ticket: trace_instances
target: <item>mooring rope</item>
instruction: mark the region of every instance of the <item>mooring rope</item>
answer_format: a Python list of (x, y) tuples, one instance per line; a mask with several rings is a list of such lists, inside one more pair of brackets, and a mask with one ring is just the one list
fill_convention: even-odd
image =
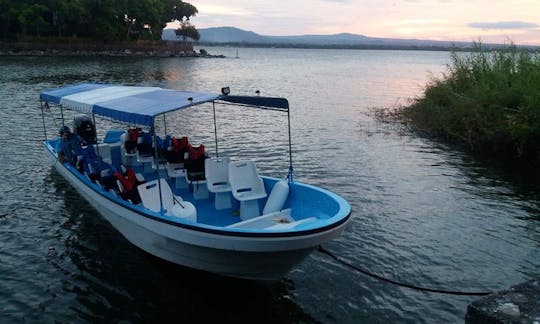
[(418, 286), (406, 283), (400, 282), (378, 275), (347, 262), (343, 260), (334, 254), (320, 246), (318, 248), (319, 252), (326, 255), (330, 257), (339, 263), (345, 266), (363, 274), (379, 280), (403, 287), (421, 291), (443, 294), (455, 295), (468, 296), (484, 296), (493, 293), (492, 291), (471, 291), (473, 292), (465, 291), (457, 291), (441, 289), (430, 288)]

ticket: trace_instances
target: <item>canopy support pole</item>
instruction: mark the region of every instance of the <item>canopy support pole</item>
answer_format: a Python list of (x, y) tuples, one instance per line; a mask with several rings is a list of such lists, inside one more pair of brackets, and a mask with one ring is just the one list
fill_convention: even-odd
[(60, 105), (61, 116), (62, 122), (62, 126), (65, 126), (64, 116), (63, 111), (63, 107), (64, 106)]
[[(98, 157), (98, 164), (97, 169), (98, 174), (97, 175), (99, 179), (101, 179), (102, 171), (102, 164), (103, 160), (101, 155), (99, 146), (98, 139), (97, 131), (95, 131), (95, 132), (95, 137), (94, 137), (96, 144), (96, 149)], [(92, 111), (92, 117), (94, 128), (95, 130), (97, 129), (96, 124), (96, 120), (95, 115)]]
[(167, 114), (163, 114), (163, 119), (164, 129), (164, 133), (166, 137), (167, 133), (168, 135), (167, 130), (166, 115)]
[(288, 133), (289, 154), (289, 165), (288, 176), (287, 176), (289, 183), (290, 183), (294, 182), (293, 175), (293, 171), (292, 152), (292, 145), (291, 134), (290, 115), (290, 111), (291, 110), (287, 109)]
[(154, 124), (153, 122), (150, 132), (151, 132), (154, 149), (154, 153), (153, 160), (156, 167), (157, 180), (159, 194), (160, 206), (160, 214), (164, 214), (166, 212), (164, 211), (162, 198), (163, 200), (162, 190), (160, 182), (159, 166), (158, 153), (157, 140), (157, 136), (155, 130)]
[(44, 112), (43, 101), (40, 100), (40, 104), (42, 116), (43, 127), (44, 135), (44, 139), (46, 142), (47, 138), (46, 125), (45, 121)]
[(215, 105), (215, 101), (212, 101), (213, 109), (214, 128), (215, 143), (216, 159), (219, 158), (218, 147), (217, 129), (216, 112)]

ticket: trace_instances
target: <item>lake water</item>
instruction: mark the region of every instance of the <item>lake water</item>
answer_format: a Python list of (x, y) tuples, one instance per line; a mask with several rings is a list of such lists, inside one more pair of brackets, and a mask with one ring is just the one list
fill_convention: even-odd
[[(471, 157), (458, 149), (408, 134), (395, 125), (376, 123), (369, 113), (371, 107), (393, 107), (419, 95), (431, 75), (440, 76), (451, 59), (448, 52), (350, 50), (240, 49), (237, 60), (235, 48), (206, 48), (212, 54), (225, 54), (226, 59), (180, 58), (72, 58), (0, 57), (0, 161), (3, 168), (0, 184), (0, 322), (149, 322), (153, 321), (198, 322), (223, 321), (262, 322), (384, 323), (391, 322), (432, 323), (463, 322), (467, 305), (478, 297), (432, 294), (399, 287), (359, 274), (316, 251), (278, 283), (267, 285), (224, 278), (168, 264), (147, 255), (130, 244), (52, 170), (40, 144), (43, 134), (38, 95), (41, 90), (86, 81), (159, 86), (168, 88), (214, 91), (229, 85), (233, 94), (253, 94), (259, 89), (263, 95), (287, 97), (290, 101), (295, 171), (295, 179), (328, 188), (347, 198), (353, 209), (352, 219), (342, 236), (323, 247), (352, 264), (384, 276), (410, 284), (440, 289), (468, 291), (500, 290), (538, 276), (540, 265), (540, 191), (537, 185), (526, 181), (531, 174)], [(228, 153), (257, 157), (262, 173), (281, 177), (286, 174), (287, 160), (282, 128), (272, 115), (262, 112), (219, 108), (217, 113), (225, 119), (221, 129), (234, 131), (221, 148)], [(200, 141), (211, 146), (211, 132), (205, 130), (208, 111), (194, 111), (181, 118), (172, 116), (178, 130), (198, 134)], [(248, 142), (249, 150), (240, 152), (234, 144), (236, 140)]]

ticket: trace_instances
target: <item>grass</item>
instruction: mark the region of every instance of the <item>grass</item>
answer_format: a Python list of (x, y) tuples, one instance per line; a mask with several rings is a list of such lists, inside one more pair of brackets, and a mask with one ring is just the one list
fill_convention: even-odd
[(409, 105), (400, 107), (385, 116), (399, 119), (416, 132), (463, 145), (472, 151), (514, 157), (540, 162), (540, 57), (538, 53), (521, 50), (512, 45), (492, 51), (478, 43), (473, 51), (467, 53), (452, 51), (451, 62), (442, 77), (430, 80), (422, 96), (413, 100)]

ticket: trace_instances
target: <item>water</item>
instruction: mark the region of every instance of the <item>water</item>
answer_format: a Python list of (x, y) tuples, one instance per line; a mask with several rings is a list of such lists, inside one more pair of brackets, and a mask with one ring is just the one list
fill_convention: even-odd
[[(431, 75), (441, 75), (450, 59), (448, 52), (271, 49), (239, 49), (239, 59), (235, 59), (235, 48), (207, 48), (211, 53), (228, 55), (227, 59), (155, 58), (68, 58), (0, 57), (0, 111), (2, 180), (0, 184), (0, 321), (5, 322), (118, 322), (148, 322), (158, 320), (193, 322), (223, 321), (356, 323), (363, 322), (463, 322), (467, 305), (476, 298), (420, 292), (387, 284), (354, 272), (316, 251), (279, 283), (268, 285), (228, 279), (164, 263), (136, 249), (89, 206), (51, 167), (40, 146), (42, 123), (37, 96), (41, 90), (78, 82), (97, 81), (211, 91), (230, 85), (233, 94), (252, 94), (259, 89), (263, 95), (287, 97), (290, 101), (296, 179), (325, 187), (342, 195), (352, 204), (352, 221), (341, 237), (324, 246), (348, 262), (396, 280), (432, 288), (472, 291), (498, 290), (538, 276), (540, 265), (540, 190), (535, 183), (526, 182), (530, 174), (473, 158), (458, 149), (403, 133), (397, 126), (376, 123), (369, 115), (370, 107), (392, 107), (420, 94)], [(258, 164), (264, 173), (280, 177), (286, 175), (286, 151), (278, 149), (286, 142), (283, 125), (267, 112), (218, 107), (219, 132), (234, 132), (220, 143), (220, 149), (231, 155), (259, 156)], [(191, 111), (185, 116), (169, 116), (174, 132), (195, 132), (194, 138), (213, 148), (211, 133), (206, 130), (211, 110)], [(249, 147), (243, 152), (234, 144), (238, 141)]]

